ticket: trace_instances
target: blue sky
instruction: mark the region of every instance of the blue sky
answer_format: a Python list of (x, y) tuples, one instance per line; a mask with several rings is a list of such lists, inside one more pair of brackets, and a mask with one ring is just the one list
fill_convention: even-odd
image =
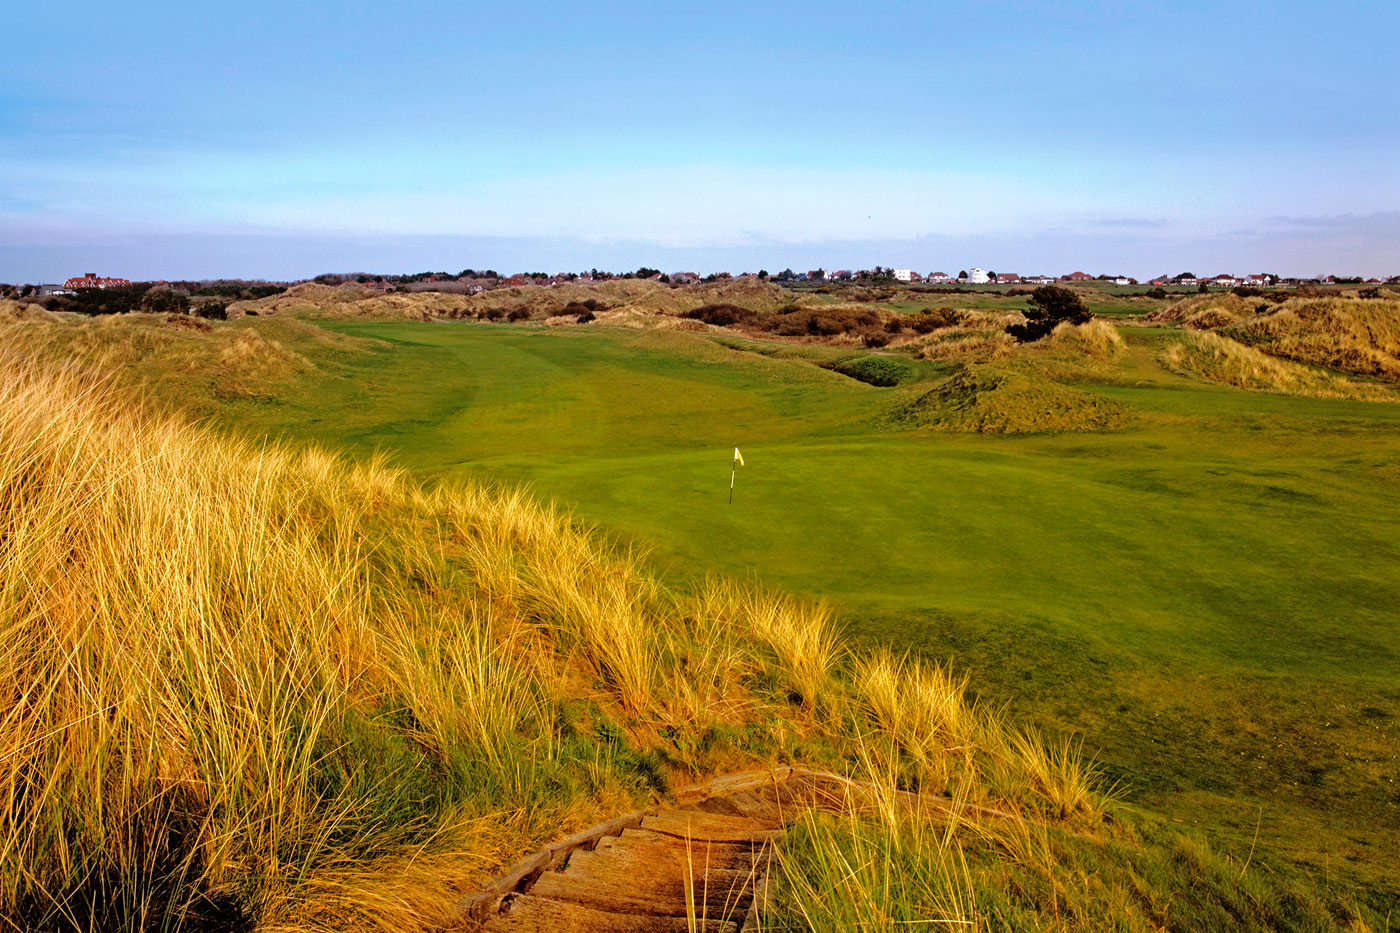
[(1395, 3), (1063, 2), (865, 3), (346, 3), (333, 6), (251, 0), (217, 9), (139, 1), (131, 4), (35, 3), (6, 13), (9, 51), (0, 58), (0, 281), (54, 280), (85, 271), (145, 278), (236, 276), (286, 278), (349, 270), (632, 268), (642, 264), (698, 271), (892, 265), (953, 272), (973, 265), (1009, 271), (1173, 272), (1400, 273), (1400, 58), (1392, 50), (1400, 13)]

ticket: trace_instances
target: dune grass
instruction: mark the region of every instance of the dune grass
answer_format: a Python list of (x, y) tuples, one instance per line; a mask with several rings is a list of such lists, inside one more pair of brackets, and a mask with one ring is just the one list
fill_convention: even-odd
[(1267, 312), (1241, 321), (1229, 331), (1229, 335), (1258, 346), (1275, 355), (1356, 374), (1395, 380), (1400, 378), (1400, 301), (1394, 298), (1350, 299), (1335, 297), (1294, 298)]
[(1167, 367), (1181, 374), (1238, 388), (1320, 398), (1345, 398), (1375, 401), (1400, 401), (1400, 395), (1377, 386), (1358, 383), (1296, 363), (1274, 357), (1214, 332), (1187, 332), (1163, 351), (1162, 358)]

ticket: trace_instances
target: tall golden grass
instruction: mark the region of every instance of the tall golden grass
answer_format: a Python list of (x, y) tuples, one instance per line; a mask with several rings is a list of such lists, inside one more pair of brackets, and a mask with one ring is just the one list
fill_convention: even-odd
[(1395, 402), (1400, 397), (1377, 386), (1361, 384), (1270, 355), (1213, 332), (1199, 331), (1184, 334), (1182, 339), (1169, 344), (1162, 352), (1162, 361), (1170, 370), (1195, 378), (1240, 388), (1284, 394), (1329, 398), (1345, 398)]
[(454, 897), (524, 849), (633, 802), (650, 790), (646, 757), (659, 728), (677, 737), (669, 768), (704, 768), (709, 760), (685, 753), (724, 733), (739, 760), (805, 754), (820, 764), (859, 763), (880, 748), (908, 782), (1021, 804), (1030, 813), (1058, 816), (1087, 794), (1083, 763), (1009, 736), (996, 716), (969, 708), (961, 681), (928, 664), (889, 656), (849, 659), (826, 609), (718, 580), (688, 598), (667, 591), (625, 554), (523, 493), (471, 485), (424, 486), (387, 465), (225, 437), (175, 417), (153, 414), (129, 393), (78, 368), (45, 368), (4, 356), (0, 361), (0, 726), (0, 916), (19, 926), (128, 929), (205, 924), (238, 915), (267, 930), (434, 928), (448, 922)]
[(1355, 373), (1400, 380), (1400, 301), (1393, 298), (1369, 299), (1326, 298), (1294, 298), (1268, 313), (1248, 318), (1236, 325), (1240, 336), (1276, 355)]

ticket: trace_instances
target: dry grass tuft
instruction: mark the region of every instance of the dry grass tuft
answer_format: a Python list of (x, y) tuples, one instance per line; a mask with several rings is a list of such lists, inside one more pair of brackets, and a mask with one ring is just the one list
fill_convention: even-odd
[(1101, 360), (1110, 360), (1116, 358), (1126, 347), (1125, 341), (1114, 325), (1104, 320), (1096, 318), (1079, 325), (1062, 323), (1056, 327), (1049, 338), (1049, 344), (1077, 351), (1089, 357)]

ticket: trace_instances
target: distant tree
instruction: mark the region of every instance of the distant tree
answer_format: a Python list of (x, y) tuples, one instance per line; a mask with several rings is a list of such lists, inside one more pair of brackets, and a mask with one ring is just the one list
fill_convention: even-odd
[(997, 274), (993, 271), (988, 270), (987, 274), (990, 282), (995, 282), (996, 280)]
[(1198, 293), (1204, 294), (1208, 293), (1209, 289), (1206, 282), (1200, 282), (1198, 286)]
[(757, 275), (760, 280), (766, 281), (769, 277), (769, 273), (765, 269), (760, 269)]
[(1031, 308), (1024, 312), (1026, 323), (1008, 326), (1006, 332), (1020, 341), (1029, 342), (1041, 339), (1049, 335), (1061, 323), (1081, 324), (1091, 319), (1092, 315), (1084, 305), (1078, 294), (1069, 289), (1052, 285), (1044, 285), (1035, 289), (1030, 296)]
[(659, 282), (666, 284), (670, 284), (671, 280), (669, 275), (662, 273)]
[(650, 278), (660, 274), (660, 271), (656, 269), (648, 267), (640, 267), (634, 274), (636, 278)]
[(966, 270), (961, 270), (958, 274), (957, 278), (961, 280), (965, 280), (970, 276)]
[(1165, 300), (1167, 297), (1167, 293), (1165, 289), (1160, 286), (1158, 286), (1151, 289), (1146, 293), (1149, 298), (1160, 300)]

